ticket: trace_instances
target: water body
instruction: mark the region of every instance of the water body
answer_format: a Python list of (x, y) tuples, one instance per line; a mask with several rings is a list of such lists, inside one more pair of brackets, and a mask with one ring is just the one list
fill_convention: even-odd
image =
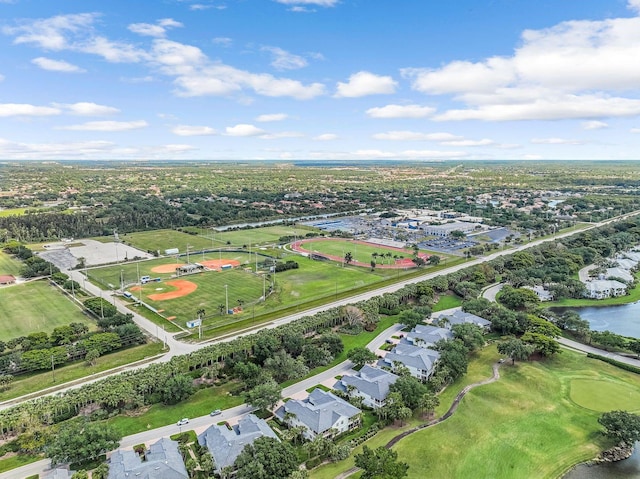
[[(572, 310), (578, 312), (583, 320), (587, 320), (590, 324), (591, 329), (597, 331), (603, 331), (607, 330), (620, 335), (638, 338), (640, 338), (640, 301), (619, 306), (594, 307), (572, 308), (562, 308), (562, 310)], [(554, 308), (554, 310), (560, 310), (560, 308)]]
[(564, 479), (640, 479), (640, 443), (637, 443), (634, 452), (631, 457), (625, 460), (614, 463), (603, 464), (592, 466), (588, 466), (583, 464), (579, 465), (563, 477)]

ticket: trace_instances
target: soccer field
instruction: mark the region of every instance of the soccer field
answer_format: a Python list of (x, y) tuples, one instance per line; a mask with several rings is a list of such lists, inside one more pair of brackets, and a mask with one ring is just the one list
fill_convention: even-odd
[[(397, 249), (369, 243), (363, 243), (350, 240), (332, 239), (315, 239), (311, 241), (302, 243), (301, 248), (308, 251), (334, 256), (339, 258), (343, 258), (347, 252), (350, 252), (354, 261), (358, 261), (362, 263), (369, 264), (374, 258), (377, 264), (393, 264), (395, 258), (413, 258), (413, 249), (404, 249), (400, 251)], [(377, 257), (372, 256), (377, 253)]]
[(46, 281), (37, 281), (23, 284), (0, 288), (0, 337), (3, 341), (41, 331), (49, 333), (56, 327), (66, 325), (72, 322), (86, 323), (90, 329), (96, 329), (95, 323), (82, 313), (79, 307), (61, 293), (56, 287), (52, 286)]

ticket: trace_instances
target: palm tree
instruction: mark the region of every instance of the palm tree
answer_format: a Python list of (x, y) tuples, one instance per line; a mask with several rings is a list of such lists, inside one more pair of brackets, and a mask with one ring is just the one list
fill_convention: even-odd
[(225, 306), (224, 304), (220, 304), (218, 307), (220, 315), (223, 315), (224, 314)]
[(348, 265), (349, 264), (353, 261), (353, 256), (351, 252), (347, 252), (344, 257), (344, 263)]

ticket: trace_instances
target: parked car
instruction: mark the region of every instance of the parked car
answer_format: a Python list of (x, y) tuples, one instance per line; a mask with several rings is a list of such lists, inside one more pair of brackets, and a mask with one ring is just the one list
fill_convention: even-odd
[(177, 426), (180, 426), (185, 425), (189, 423), (189, 419), (187, 418), (183, 418), (177, 422)]
[(215, 409), (217, 410), (213, 410), (210, 414), (210, 416), (216, 416), (221, 414), (223, 412), (219, 409)]

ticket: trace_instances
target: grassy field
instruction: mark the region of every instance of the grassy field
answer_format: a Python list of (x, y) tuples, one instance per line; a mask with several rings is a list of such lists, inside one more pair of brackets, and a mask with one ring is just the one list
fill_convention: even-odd
[[(413, 271), (376, 269), (373, 273), (367, 269), (351, 266), (344, 267), (334, 262), (316, 261), (293, 254), (283, 258), (297, 261), (300, 268), (275, 274), (276, 291), (268, 297), (266, 302), (259, 301), (263, 294), (263, 287), (268, 291), (270, 280), (237, 268), (231, 271), (211, 272), (181, 277), (198, 285), (196, 291), (187, 296), (166, 301), (152, 301), (147, 296), (151, 294), (170, 291), (172, 288), (163, 282), (144, 285), (142, 291), (142, 300), (155, 308), (163, 310), (162, 315), (166, 317), (175, 316), (178, 323), (184, 326), (187, 320), (193, 319), (200, 308), (204, 308), (206, 312), (205, 326), (248, 318), (292, 306), (304, 306), (308, 301), (323, 298), (330, 298), (345, 292), (389, 279), (400, 277)], [(116, 266), (90, 269), (88, 272), (91, 280), (107, 289), (109, 284), (119, 287), (121, 275), (126, 288), (136, 285), (138, 276), (148, 275), (161, 278), (165, 281), (171, 279), (171, 273), (153, 273), (152, 268), (161, 265), (171, 264), (177, 261), (171, 257), (135, 263), (126, 263)], [(204, 259), (236, 259), (250, 268), (256, 256), (247, 253), (212, 253), (204, 255)], [(238, 305), (238, 298), (244, 303), (244, 311), (231, 318), (219, 315), (219, 305), (226, 305), (225, 286), (226, 283), (230, 309)], [(192, 261), (202, 260), (202, 255), (192, 255)], [(136, 299), (141, 293), (132, 291)]]
[[(542, 362), (517, 363), (515, 367), (507, 364), (501, 366), (501, 378), (498, 382), (472, 390), (464, 399), (454, 416), (434, 427), (417, 432), (400, 441), (394, 448), (399, 454), (399, 459), (409, 463), (409, 478), (437, 477), (458, 478), (557, 478), (573, 465), (593, 457), (602, 449), (610, 446), (598, 432), (597, 418), (601, 412), (625, 406), (640, 404), (636, 395), (640, 384), (640, 376), (595, 361), (573, 352), (564, 351), (556, 358)], [(436, 413), (441, 414), (448, 408), (456, 394), (467, 384), (491, 376), (490, 365), (499, 357), (492, 347), (480, 353), (470, 362), (468, 375), (440, 394), (441, 404)], [(353, 466), (353, 457), (346, 460), (314, 470), (310, 477), (317, 479), (332, 478)], [(400, 431), (387, 428), (365, 444), (373, 448), (384, 444)]]
[(26, 335), (32, 332), (41, 331), (50, 333), (54, 328), (74, 322), (87, 324), (90, 329), (96, 329), (95, 323), (82, 313), (81, 309), (54, 287), (49, 285), (47, 281), (37, 281), (8, 287), (0, 288), (0, 338), (5, 341), (12, 338)]
[(12, 208), (10, 209), (0, 209), (0, 217), (15, 216), (20, 216), (24, 215), (27, 208)]
[(394, 259), (392, 255), (408, 258), (413, 256), (413, 249), (404, 249), (402, 252), (379, 245), (367, 244), (359, 244), (350, 240), (322, 239), (318, 239), (310, 243), (306, 243), (300, 246), (306, 250), (338, 257), (343, 259), (347, 252), (351, 252), (353, 260), (368, 264), (373, 258), (372, 254), (375, 253), (379, 255), (391, 253), (391, 258), (378, 256), (376, 259), (377, 264), (393, 264)]
[(441, 295), (437, 303), (433, 306), (432, 311), (436, 312), (452, 308), (461, 306), (463, 300), (458, 296), (454, 294)]
[(17, 276), (21, 267), (21, 262), (15, 259), (9, 255), (1, 251), (0, 252), (0, 275), (12, 275)]
[(0, 392), (0, 401), (4, 401), (42, 390), (42, 389), (62, 384), (115, 368), (126, 365), (139, 360), (159, 354), (163, 351), (163, 344), (156, 342), (138, 346), (102, 356), (97, 359), (94, 366), (88, 366), (84, 360), (56, 368), (54, 375), (50, 371), (21, 376), (17, 376), (9, 389)]
[(229, 243), (234, 246), (251, 245), (266, 245), (276, 243), (282, 236), (303, 237), (311, 230), (318, 231), (312, 228), (288, 226), (282, 225), (275, 225), (266, 227), (242, 230), (220, 232), (209, 230), (201, 230), (199, 233), (203, 236), (210, 239), (214, 239), (215, 244), (219, 246)]
[[(241, 404), (245, 401), (242, 395), (234, 395), (239, 384), (230, 382), (222, 386), (202, 389), (198, 391), (186, 401), (172, 406), (161, 404), (156, 404), (152, 406), (142, 414), (131, 416), (118, 416), (106, 421), (124, 436), (130, 435), (176, 422), (182, 418), (193, 418), (209, 414), (212, 410), (230, 408)], [(190, 429), (186, 425), (183, 430)], [(176, 434), (179, 429), (176, 425)]]

